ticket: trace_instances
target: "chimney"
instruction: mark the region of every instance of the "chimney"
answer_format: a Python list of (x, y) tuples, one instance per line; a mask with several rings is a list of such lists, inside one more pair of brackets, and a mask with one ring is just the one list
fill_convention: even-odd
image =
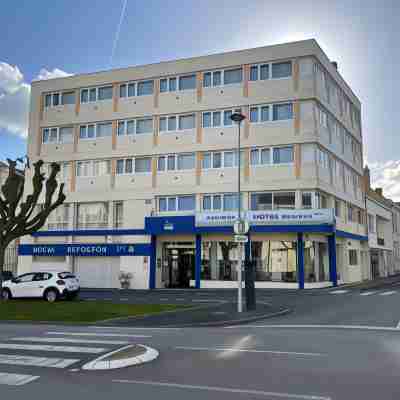
[(379, 196), (383, 197), (383, 189), (381, 188), (376, 188), (375, 191)]
[(364, 192), (368, 192), (369, 189), (370, 191), (371, 186), (370, 171), (368, 167), (369, 166), (365, 166), (364, 168), (362, 182), (363, 180)]
[(338, 70), (338, 63), (336, 61), (332, 61), (331, 64), (336, 68), (334, 69)]

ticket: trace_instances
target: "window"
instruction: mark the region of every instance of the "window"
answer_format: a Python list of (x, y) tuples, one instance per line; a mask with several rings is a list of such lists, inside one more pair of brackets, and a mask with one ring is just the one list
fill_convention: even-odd
[(273, 148), (273, 164), (279, 164), (292, 163), (293, 161), (293, 147), (291, 146), (287, 146), (289, 147)]
[(203, 87), (209, 87), (213, 86), (214, 87), (221, 86), (222, 84), (222, 79), (223, 71), (213, 71), (211, 72), (205, 72), (203, 75)]
[(295, 207), (295, 192), (290, 192), (284, 193), (286, 192), (277, 192), (273, 194), (274, 209), (294, 209)]
[(117, 201), (112, 205), (114, 205), (113, 212), (113, 222), (114, 228), (118, 229), (123, 227), (123, 201)]
[(50, 230), (59, 230), (68, 229), (69, 223), (70, 209), (69, 205), (70, 204), (65, 204), (65, 203), (55, 209), (49, 216), (47, 220), (47, 229)]
[(177, 130), (177, 126), (176, 121), (177, 117), (175, 116), (170, 116), (168, 117), (160, 117), (159, 122), (159, 128), (160, 132), (175, 131)]
[(242, 68), (238, 68), (234, 69), (226, 70), (224, 72), (224, 85), (231, 84), (239, 83), (242, 82)]
[(120, 175), (124, 174), (141, 173), (146, 173), (151, 172), (151, 157), (141, 157), (133, 159), (131, 158), (125, 159), (121, 159), (117, 160), (116, 174)]
[(189, 115), (180, 115), (179, 118), (179, 122), (178, 127), (179, 125), (179, 130), (185, 130), (194, 129), (195, 127), (195, 114), (191, 114)]
[[(203, 154), (202, 169), (217, 168), (227, 168), (237, 166), (238, 162), (237, 151), (231, 150), (233, 151), (215, 152), (208, 152)], [(244, 151), (241, 151), (241, 165), (245, 164), (244, 163)]]
[(135, 173), (144, 173), (151, 172), (151, 157), (145, 157), (141, 158), (135, 158)]
[(61, 96), (61, 104), (65, 105), (70, 104), (75, 104), (75, 92), (71, 91), (72, 92), (63, 92)]
[(273, 63), (272, 66), (272, 77), (273, 79), (290, 77), (292, 74), (292, 64), (289, 60), (289, 62)]
[(268, 106), (255, 106), (250, 108), (250, 122), (255, 123), (261, 122), (265, 122), (270, 120), (270, 107)]
[(341, 218), (341, 201), (337, 199), (335, 199), (335, 216), (339, 218)]
[(269, 71), (270, 69), (269, 64), (263, 64), (259, 65), (252, 65), (250, 68), (250, 81), (262, 80), (266, 80), (269, 79)]
[(146, 81), (138, 82), (136, 86), (137, 88), (137, 96), (151, 95), (153, 94), (154, 86), (154, 81), (152, 80), (148, 80), (150, 81)]
[(88, 177), (93, 175), (92, 164), (92, 162), (90, 161), (78, 161), (77, 164), (76, 169), (76, 173), (77, 177)]
[(189, 153), (191, 154), (181, 154), (177, 156), (177, 162), (178, 170), (183, 170), (194, 169), (195, 167), (195, 154), (193, 153)]
[(307, 192), (303, 192), (302, 195), (302, 208), (305, 209), (312, 209), (312, 193)]
[(108, 204), (104, 202), (98, 202), (96, 203), (84, 203), (78, 204), (78, 228), (83, 229), (106, 228), (108, 225)]
[(250, 164), (253, 165), (264, 165), (271, 164), (271, 152), (269, 148), (263, 148), (261, 149), (252, 149), (250, 152)]
[(195, 195), (182, 195), (184, 196), (170, 197), (160, 197), (158, 201), (159, 207), (159, 212), (173, 211), (171, 212), (178, 211), (191, 211), (195, 210)]
[(87, 160), (85, 161), (78, 161), (76, 168), (76, 175), (79, 177), (92, 177), (110, 175), (110, 160)]
[(97, 124), (96, 131), (96, 137), (98, 138), (111, 136), (112, 134), (112, 124), (111, 122), (109, 123), (101, 123)]
[(151, 118), (145, 118), (143, 119), (137, 119), (136, 122), (136, 134), (141, 134), (152, 133), (153, 131), (153, 119)]
[(62, 144), (71, 143), (73, 142), (73, 127), (63, 127), (59, 128), (55, 127), (53, 128), (44, 128), (42, 132), (42, 140), (43, 144), (54, 143), (58, 143)]
[(63, 92), (49, 93), (45, 95), (45, 108), (55, 107), (61, 105), (75, 104), (75, 92), (73, 91), (69, 91), (67, 92)]
[(164, 171), (166, 167), (165, 158), (165, 156), (161, 156), (158, 158), (157, 165), (157, 170), (160, 171)]
[(288, 120), (293, 118), (293, 110), (292, 103), (288, 103), (284, 104), (274, 104), (273, 107), (273, 119), (274, 121), (279, 120)]
[(110, 122), (106, 122), (102, 123), (99, 123), (95, 125), (93, 124), (85, 125), (81, 125), (80, 128), (80, 139), (91, 139), (105, 137), (110, 137), (112, 134), (112, 123)]
[(373, 215), (369, 214), (368, 215), (368, 229), (370, 233), (375, 233), (375, 217)]
[(193, 75), (181, 76), (179, 78), (179, 90), (188, 90), (195, 89), (196, 87), (196, 76), (195, 74), (191, 74)]
[(110, 174), (110, 160), (97, 160), (93, 161), (93, 175), (97, 177), (98, 176), (105, 176)]
[(203, 115), (202, 124), (204, 128), (211, 127), (231, 126), (233, 125), (233, 121), (231, 119), (231, 115), (235, 112), (241, 112), (240, 108), (233, 110), (216, 111), (210, 112), (212, 111), (204, 112)]
[(272, 198), (272, 193), (254, 193), (256, 194), (251, 194), (251, 210), (259, 211), (264, 210), (272, 210), (272, 203), (273, 205)]
[(357, 255), (357, 250), (353, 249), (349, 250), (349, 265), (356, 265), (358, 264)]
[(327, 113), (321, 109), (319, 107), (319, 124), (324, 127), (327, 128), (328, 126), (328, 120)]
[(223, 210), (226, 211), (234, 211), (238, 209), (238, 194), (234, 193), (236, 194), (224, 194), (223, 197)]
[(81, 103), (93, 102), (97, 101), (106, 100), (112, 99), (113, 95), (113, 93), (112, 86), (106, 86), (102, 87), (98, 87), (86, 89), (81, 89)]
[(177, 90), (177, 86), (176, 81), (177, 83), (177, 79), (176, 77), (173, 77), (169, 78), (164, 78), (160, 79), (160, 93), (171, 91), (169, 92), (173, 92)]

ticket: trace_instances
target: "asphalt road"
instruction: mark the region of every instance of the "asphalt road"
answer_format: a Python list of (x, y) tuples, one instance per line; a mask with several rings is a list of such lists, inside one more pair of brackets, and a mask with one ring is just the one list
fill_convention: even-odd
[[(268, 400), (287, 399), (317, 400), (340, 399), (390, 400), (400, 398), (400, 384), (398, 379), (400, 364), (400, 329), (396, 328), (400, 319), (400, 287), (384, 285), (373, 290), (343, 289), (335, 294), (333, 289), (308, 292), (262, 291), (258, 295), (273, 302), (284, 302), (296, 308), (291, 315), (264, 320), (253, 324), (218, 328), (127, 328), (99, 326), (58, 326), (22, 324), (0, 324), (0, 394), (5, 399), (47, 398), (52, 395), (58, 399), (83, 398), (109, 399), (131, 397), (153, 399), (264, 399)], [(124, 342), (145, 344), (160, 350), (160, 357), (151, 363), (119, 370), (99, 372), (81, 370), (82, 363), (126, 344)], [(162, 296), (172, 302), (188, 303), (197, 298), (204, 300), (234, 300), (234, 292), (187, 292), (163, 291), (144, 294), (138, 293), (87, 292), (82, 295), (88, 299), (115, 296), (114, 300), (134, 302), (141, 301), (154, 302)]]

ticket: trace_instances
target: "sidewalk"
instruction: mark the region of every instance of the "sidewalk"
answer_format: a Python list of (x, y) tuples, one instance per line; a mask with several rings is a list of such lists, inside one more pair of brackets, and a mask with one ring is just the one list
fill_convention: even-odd
[(236, 325), (243, 324), (289, 313), (291, 310), (285, 307), (276, 306), (263, 302), (258, 302), (256, 310), (248, 312), (244, 311), (241, 313), (237, 313), (237, 304), (233, 303), (226, 303), (217, 305), (196, 307), (189, 309), (180, 310), (157, 314), (130, 318), (123, 318), (99, 322), (102, 325), (113, 326), (136, 327), (213, 327)]
[(400, 285), (400, 273), (395, 275), (387, 277), (379, 278), (372, 280), (355, 283), (340, 285), (340, 289), (350, 288), (364, 290), (368, 290), (378, 288), (382, 286)]

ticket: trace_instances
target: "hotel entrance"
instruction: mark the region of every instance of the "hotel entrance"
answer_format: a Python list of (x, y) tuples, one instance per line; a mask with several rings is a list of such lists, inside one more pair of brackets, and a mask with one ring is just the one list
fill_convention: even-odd
[(195, 273), (195, 247), (194, 242), (164, 242), (162, 253), (163, 257), (162, 264), (162, 280), (165, 288), (189, 288), (191, 279), (194, 279)]

